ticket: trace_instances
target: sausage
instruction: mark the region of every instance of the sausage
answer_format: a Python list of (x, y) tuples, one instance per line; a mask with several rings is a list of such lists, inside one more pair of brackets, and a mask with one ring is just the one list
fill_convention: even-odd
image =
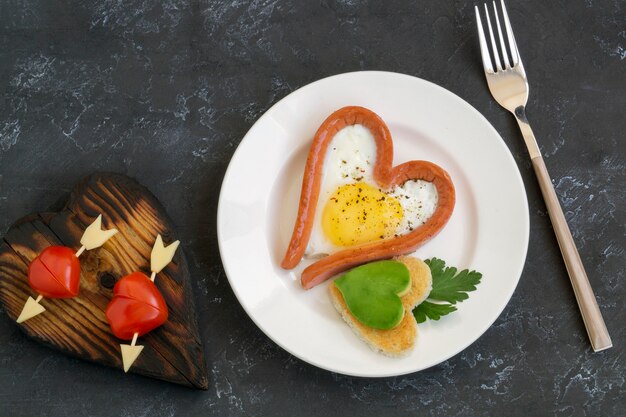
[(352, 267), (372, 261), (410, 253), (437, 234), (445, 225), (451, 216), (455, 203), (455, 191), (454, 186), (447, 172), (437, 165), (427, 161), (411, 161), (392, 168), (393, 146), (390, 132), (383, 120), (375, 113), (363, 107), (349, 106), (337, 110), (324, 121), (316, 133), (307, 158), (297, 218), (289, 245), (281, 264), (284, 269), (292, 269), (299, 263), (306, 249), (312, 231), (315, 213), (319, 198), (324, 161), (327, 149), (335, 134), (345, 127), (359, 123), (370, 130), (376, 143), (377, 155), (374, 170), (374, 180), (383, 188), (388, 189), (410, 180), (425, 180), (433, 183), (438, 193), (438, 203), (435, 212), (424, 224), (407, 234), (398, 237), (366, 244), (340, 251), (315, 262), (304, 270), (301, 277), (301, 284), (305, 289), (309, 289), (337, 274)]

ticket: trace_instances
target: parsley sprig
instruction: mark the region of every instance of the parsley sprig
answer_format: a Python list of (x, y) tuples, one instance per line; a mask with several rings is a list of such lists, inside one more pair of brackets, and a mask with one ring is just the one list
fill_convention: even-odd
[(432, 289), (427, 300), (423, 302), (414, 309), (413, 313), (418, 323), (423, 323), (426, 319), (439, 320), (440, 318), (457, 310), (454, 304), (464, 301), (469, 297), (468, 292), (474, 291), (482, 278), (482, 274), (476, 271), (466, 269), (457, 273), (457, 268), (453, 267), (446, 267), (445, 261), (437, 258), (425, 260), (431, 271), (432, 277)]

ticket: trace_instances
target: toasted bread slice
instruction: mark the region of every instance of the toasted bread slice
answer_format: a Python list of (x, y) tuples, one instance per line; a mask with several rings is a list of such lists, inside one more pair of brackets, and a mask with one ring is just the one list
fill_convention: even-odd
[(413, 308), (427, 298), (432, 288), (432, 279), (430, 268), (421, 260), (408, 256), (393, 258), (405, 264), (409, 271), (411, 278), (411, 286), (408, 292), (400, 297), (405, 309), (404, 317), (396, 327), (386, 330), (374, 329), (363, 324), (354, 317), (349, 310), (341, 293), (334, 283), (329, 284), (330, 296), (334, 306), (354, 332), (375, 351), (393, 357), (398, 357), (407, 354), (414, 346), (417, 334), (417, 324), (412, 313)]

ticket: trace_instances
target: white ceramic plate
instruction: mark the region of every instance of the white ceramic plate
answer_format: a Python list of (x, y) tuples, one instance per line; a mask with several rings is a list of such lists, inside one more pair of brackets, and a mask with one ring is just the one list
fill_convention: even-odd
[[(524, 265), (529, 237), (529, 221), (527, 200), (520, 174), (508, 149), (496, 131), (481, 114), (459, 97), (439, 86), (415, 77), (387, 72), (356, 72), (329, 77), (301, 88), (277, 103), (258, 120), (243, 139), (231, 161), (223, 181), (218, 208), (218, 239), (222, 261), (231, 286), (243, 308), (264, 333), (288, 352), (318, 367), (348, 375), (375, 377), (391, 376), (415, 372), (439, 363), (458, 353), (480, 337), (498, 317), (514, 292)], [(303, 261), (296, 270), (287, 271), (280, 268), (279, 263), (287, 246), (295, 220), (305, 160), (313, 135), (323, 120), (335, 110), (348, 105), (365, 106), (380, 115), (390, 128), (394, 142), (395, 164), (415, 159), (431, 160), (448, 171), (457, 189), (457, 202), (450, 221), (440, 234), (419, 249), (415, 255), (424, 259), (436, 256), (457, 267), (475, 269), (483, 273), (482, 282), (468, 300), (458, 304), (458, 311), (438, 320), (420, 324), (415, 348), (408, 356), (397, 359), (377, 354), (355, 336), (329, 302), (327, 282), (308, 291), (301, 289), (298, 276), (308, 261)]]

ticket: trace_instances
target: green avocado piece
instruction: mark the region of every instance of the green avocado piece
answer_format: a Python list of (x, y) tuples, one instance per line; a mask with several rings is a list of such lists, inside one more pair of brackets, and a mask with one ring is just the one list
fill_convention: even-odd
[(385, 260), (362, 265), (353, 269), (334, 281), (334, 283), (341, 292), (349, 310), (362, 324), (373, 328), (386, 330), (396, 327), (401, 321), (405, 312), (400, 297), (410, 289), (411, 280), (408, 268), (401, 262)]

